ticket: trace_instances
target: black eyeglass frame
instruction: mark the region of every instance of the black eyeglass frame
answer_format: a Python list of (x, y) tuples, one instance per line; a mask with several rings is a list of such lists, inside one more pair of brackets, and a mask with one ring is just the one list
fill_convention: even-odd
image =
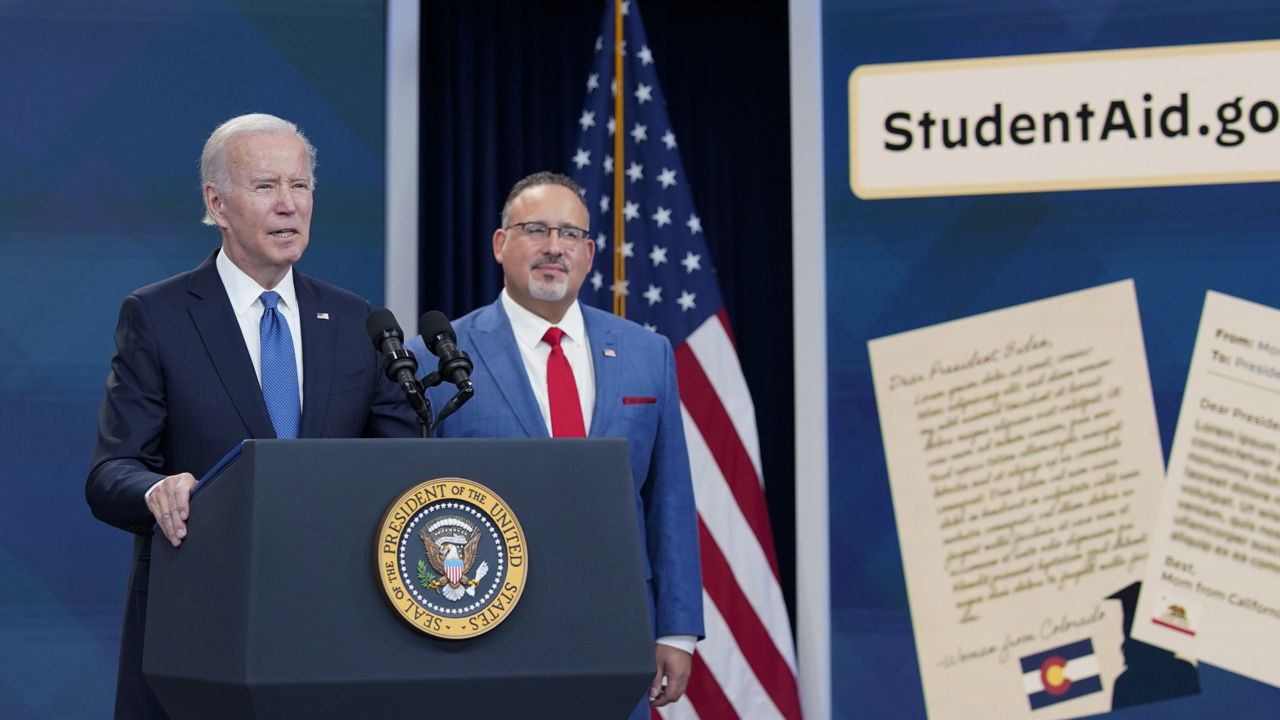
[[(514, 228), (518, 228), (527, 235), (536, 235), (540, 233), (530, 231), (527, 226), (533, 226), (546, 229), (546, 236), (550, 237), (551, 232), (555, 231), (562, 240), (575, 244), (590, 240), (590, 231), (574, 226), (552, 226), (539, 221), (526, 221), (512, 224), (503, 228), (503, 230), (510, 230)], [(576, 238), (571, 235), (565, 235), (565, 230), (574, 233), (581, 233), (581, 237)]]

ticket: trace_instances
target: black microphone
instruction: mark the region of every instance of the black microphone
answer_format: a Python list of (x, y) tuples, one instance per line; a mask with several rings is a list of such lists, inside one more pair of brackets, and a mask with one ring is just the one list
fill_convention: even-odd
[(430, 430), (433, 435), (443, 420), (456, 411), (474, 395), (475, 389), (469, 377), (473, 365), (467, 353), (458, 349), (456, 337), (450, 322), (442, 312), (433, 310), (426, 313), (419, 318), (419, 331), (428, 349), (439, 358), (438, 369), (427, 377), (425, 383), (430, 388), (445, 379), (457, 386), (457, 392), (445, 403)]
[(387, 377), (401, 387), (425, 432), (432, 424), (430, 402), (416, 378), (418, 364), (414, 354), (403, 346), (404, 334), (390, 309), (383, 308), (374, 311), (366, 319), (366, 329), (374, 346), (384, 357), (384, 369)]
[(463, 389), (471, 386), (469, 378), (473, 365), (467, 353), (458, 349), (456, 344), (457, 340), (449, 319), (440, 311), (432, 310), (422, 315), (419, 321), (419, 331), (428, 349), (439, 358), (438, 372), (440, 379), (445, 380)]

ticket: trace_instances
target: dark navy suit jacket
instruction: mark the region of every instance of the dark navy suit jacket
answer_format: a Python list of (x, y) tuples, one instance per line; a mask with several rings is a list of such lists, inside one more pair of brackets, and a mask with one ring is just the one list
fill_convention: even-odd
[[(634, 323), (594, 308), (582, 306), (595, 377), (596, 395), (588, 437), (622, 437), (628, 441), (637, 518), (645, 548), (645, 566), (655, 610), (654, 620), (656, 635), (704, 635), (697, 522), (673, 356), (669, 340)], [(437, 434), (443, 437), (514, 437), (547, 438), (550, 434), (533, 393), (508, 317), (500, 299), (459, 319), (454, 325), (459, 347), (473, 358), (475, 396), (457, 412), (443, 421)], [(445, 384), (430, 391), (433, 408), (440, 409), (455, 389)], [(419, 335), (405, 345), (421, 358), (431, 357)], [(425, 374), (431, 363), (421, 361), (420, 374)]]
[[(197, 268), (133, 292), (123, 301), (115, 336), (116, 347), (99, 420), (99, 435), (86, 485), (86, 497), (94, 515), (105, 522), (137, 534), (123, 636), (116, 712), (118, 718), (164, 718), (140, 672), (153, 519), (144, 501), (145, 492), (162, 477), (187, 471), (199, 478), (242, 439), (275, 437), (249, 353), (214, 262), (216, 253)], [(303, 361), (303, 409), (300, 438), (418, 437), (416, 420), (397, 388), (383, 376), (379, 358), (363, 326), (371, 308), (365, 299), (295, 271), (293, 275), (302, 329)]]

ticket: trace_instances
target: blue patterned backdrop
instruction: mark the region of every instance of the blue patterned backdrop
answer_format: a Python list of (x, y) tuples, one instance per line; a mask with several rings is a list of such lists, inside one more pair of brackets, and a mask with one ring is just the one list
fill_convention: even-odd
[[(1250, 0), (1137, 2), (1116, 0), (1002, 0), (980, 3), (957, 0), (826, 0), (823, 9), (827, 253), (833, 709), (836, 717), (923, 717), (924, 707), (866, 348), (869, 339), (1126, 278), (1135, 278), (1163, 446), (1170, 446), (1204, 294), (1207, 288), (1280, 307), (1280, 285), (1275, 281), (1280, 225), (1280, 186), (1264, 184), (863, 201), (849, 192), (847, 92), (848, 73), (861, 64), (1238, 41), (1280, 37), (1280, 10), (1275, 3)], [(1124, 718), (1274, 717), (1280, 690), (1201, 664), (1202, 696), (1113, 713)]]
[(384, 11), (379, 0), (114, 0), (22, 0), (0, 3), (0, 305), (0, 546), (0, 718), (103, 718), (110, 714), (131, 538), (91, 518), (83, 492), (119, 303), (130, 290), (197, 265), (218, 243), (217, 231), (203, 226), (197, 162), (204, 139), (221, 120), (248, 111), (270, 112), (298, 122), (319, 149), (318, 185), (311, 246), (300, 268), (380, 303), (383, 281)]

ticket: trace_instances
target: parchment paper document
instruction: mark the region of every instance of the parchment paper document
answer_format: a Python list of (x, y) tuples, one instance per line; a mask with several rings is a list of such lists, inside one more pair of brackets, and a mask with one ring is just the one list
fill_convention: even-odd
[(932, 718), (1068, 718), (1108, 711), (1117, 675), (1123, 670), (1124, 613), (1121, 601), (1108, 597), (1141, 579), (1147, 559), (1163, 464), (1134, 287), (1124, 281), (870, 341), (870, 358), (927, 709)]
[(1280, 387), (1280, 311), (1210, 291), (1206, 296), (1169, 463), (1168, 484), (1162, 499), (1133, 636), (1272, 685), (1280, 685)]

